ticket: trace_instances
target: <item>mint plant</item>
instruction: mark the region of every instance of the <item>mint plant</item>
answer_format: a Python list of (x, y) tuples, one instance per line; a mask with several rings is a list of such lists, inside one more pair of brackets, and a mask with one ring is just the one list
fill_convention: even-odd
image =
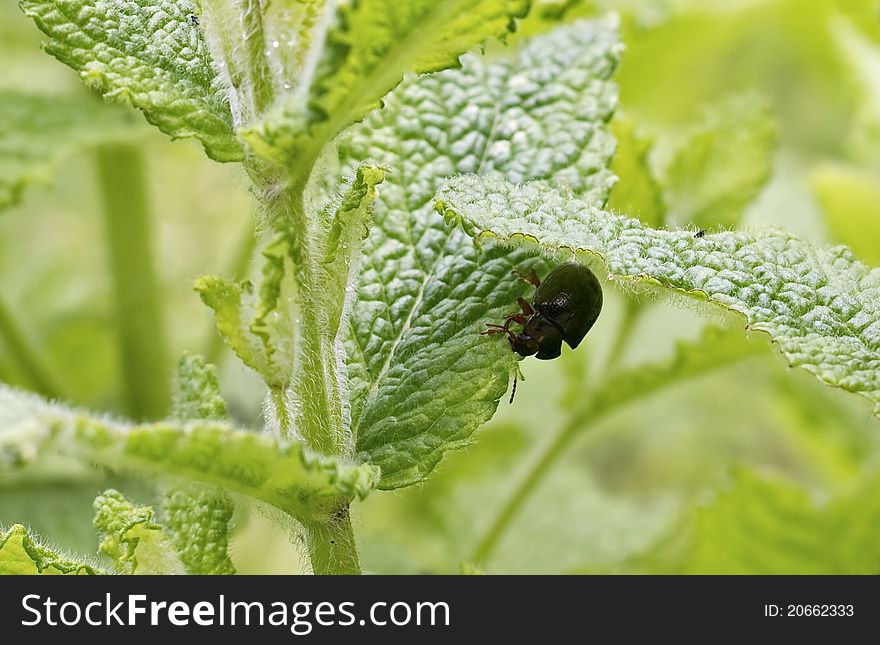
[[(568, 420), (509, 482), (463, 560), (467, 570), (485, 566), (533, 490), (585, 425), (653, 392), (764, 352), (776, 351), (823, 382), (879, 403), (880, 276), (843, 247), (821, 248), (786, 231), (732, 231), (769, 177), (776, 130), (767, 104), (753, 95), (730, 96), (707, 111), (663, 159), (630, 116), (614, 117), (618, 101), (614, 75), (623, 53), (616, 16), (555, 26), (555, 12), (539, 11), (534, 36), (500, 47), (531, 8), (526, 0), (304, 2), (240, 0), (22, 0), (21, 9), (46, 36), (45, 51), (73, 69), (92, 92), (141, 111), (148, 122), (172, 138), (194, 138), (213, 162), (240, 164), (259, 209), (250, 270), (198, 277), (193, 288), (214, 314), (217, 335), (264, 384), (263, 427), (256, 432), (230, 416), (215, 368), (199, 355), (183, 355), (171, 391), (164, 370), (166, 347), (151, 256), (142, 243), (150, 229), (145, 194), (116, 189), (125, 179), (143, 186), (140, 123), (85, 96), (56, 102), (11, 91), (0, 93), (0, 208), (20, 201), (25, 184), (45, 175), (62, 156), (97, 146), (123, 350), (134, 356), (125, 375), (129, 419), (113, 418), (49, 400), (64, 394), (0, 300), (0, 333), (12, 341), (40, 396), (0, 384), (0, 480), (23, 478), (60, 460), (74, 468), (114, 471), (156, 482), (155, 501), (146, 505), (113, 488), (100, 493), (94, 505), (101, 560), (48, 547), (20, 523), (0, 531), (0, 573), (235, 573), (229, 547), (241, 512), (255, 505), (291, 531), (316, 573), (359, 573), (363, 569), (350, 507), (356, 500), (428, 481), (446, 454), (475, 444), (520, 367), (507, 344), (478, 334), (485, 322), (502, 318), (526, 289), (510, 272), (546, 271), (563, 258), (578, 257), (627, 299), (603, 377), (572, 376), (570, 398), (578, 400)], [(636, 295), (682, 294), (709, 310), (728, 309), (742, 317), (680, 350), (668, 364), (624, 368), (617, 361), (645, 305)]]

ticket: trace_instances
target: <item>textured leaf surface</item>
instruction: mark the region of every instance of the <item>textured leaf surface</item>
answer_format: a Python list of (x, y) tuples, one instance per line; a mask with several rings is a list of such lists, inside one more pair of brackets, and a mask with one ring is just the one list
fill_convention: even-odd
[(101, 539), (99, 550), (113, 560), (121, 572), (132, 574), (183, 574), (184, 570), (174, 551), (172, 544), (162, 527), (154, 519), (155, 513), (151, 507), (134, 504), (117, 491), (108, 490), (97, 496), (94, 503), (95, 515), (94, 524)]
[(200, 356), (184, 354), (179, 361), (177, 379), (174, 395), (173, 413), (176, 418), (183, 420), (201, 419), (222, 421), (226, 419), (226, 404), (221, 394), (215, 366), (208, 363)]
[[(236, 572), (229, 556), (230, 523), (235, 509), (233, 500), (222, 490), (198, 484), (171, 486), (162, 496), (162, 515), (166, 530), (187, 572), (196, 575), (230, 575)], [(226, 420), (226, 405), (221, 393), (215, 367), (199, 356), (184, 354), (179, 361), (174, 400), (174, 415), (181, 420)]]
[(50, 39), (45, 45), (47, 52), (80, 73), (83, 81), (109, 99), (137, 107), (144, 112), (147, 120), (174, 138), (196, 137), (211, 157), (219, 161), (234, 161), (242, 159), (242, 150), (232, 131), (230, 110), (216, 80), (209, 53), (199, 27), (189, 17), (196, 11), (192, 0), (23, 0), (21, 8)]
[(164, 523), (180, 558), (188, 573), (196, 575), (230, 575), (236, 572), (229, 555), (230, 524), (235, 509), (228, 496), (217, 490), (195, 485), (188, 488), (178, 488), (168, 492), (162, 499)]
[(752, 202), (770, 177), (775, 140), (775, 128), (769, 106), (755, 96), (747, 95), (732, 98), (715, 105), (706, 111), (699, 122), (686, 133), (664, 171), (664, 191), (669, 218), (680, 225), (692, 224), (698, 228), (731, 227), (738, 223), (746, 206)]
[[(503, 37), (515, 27), (515, 18), (524, 16), (529, 8), (529, 0), (409, 0), (405, 2), (387, 2), (383, 0), (354, 0), (339, 5), (326, 36), (314, 41), (319, 50), (317, 67), (312, 73), (307, 62), (297, 83), (310, 82), (308, 86), (293, 87), (283, 107), (257, 128), (259, 139), (248, 138), (264, 154), (292, 159), (310, 136), (319, 147), (351, 124), (361, 119), (410, 72), (422, 73), (436, 71), (455, 66), (462, 54), (493, 37)], [(326, 16), (314, 20), (316, 29), (328, 20)], [(326, 7), (332, 11), (335, 4), (327, 3)], [(315, 58), (314, 51), (306, 55)]]
[(227, 424), (205, 421), (160, 423), (132, 426), (47, 404), (39, 398), (1, 386), (0, 391), (0, 477), (43, 456), (57, 454), (113, 470), (127, 470), (159, 476), (171, 476), (214, 485), (260, 499), (304, 521), (323, 518), (335, 508), (341, 498), (365, 497), (378, 481), (378, 469), (369, 465), (358, 465), (313, 454), (298, 442), (284, 441), (235, 429)]
[(354, 129), (339, 143), (343, 162), (349, 169), (360, 159), (371, 158), (393, 170), (386, 179), (374, 209), (374, 229), (366, 244), (358, 299), (351, 318), (352, 331), (348, 344), (352, 415), (359, 459), (382, 466), (382, 488), (394, 488), (420, 482), (447, 451), (467, 444), (472, 433), (493, 414), (517, 360), (506, 344), (478, 335), (484, 323), (504, 316), (527, 288), (511, 276), (511, 270), (547, 269), (542, 260), (524, 252), (499, 249), (480, 252), (461, 232), (446, 227), (431, 209), (433, 194), (443, 177), (458, 173), (500, 171), (513, 180), (549, 179), (598, 205), (603, 203), (614, 180), (607, 166), (615, 145), (606, 125), (616, 104), (616, 88), (609, 80), (621, 53), (614, 21), (574, 24), (530, 43), (514, 55), (490, 64), (475, 55), (462, 58), (462, 68), (409, 80), (387, 98), (385, 108)]
[(143, 131), (124, 110), (114, 109), (88, 97), (34, 95), (12, 90), (0, 90), (0, 209), (15, 205), (19, 200), (23, 189), (30, 183), (45, 183), (50, 179), (53, 168), (60, 161), (80, 149), (107, 142), (126, 140), (140, 136)]
[(864, 266), (846, 246), (821, 249), (784, 231), (720, 232), (696, 239), (691, 231), (649, 229), (636, 220), (603, 211), (590, 203), (565, 194), (543, 181), (516, 185), (497, 177), (461, 176), (438, 191), (438, 210), (478, 240), (488, 236), (506, 245), (536, 247), (552, 252), (566, 250), (599, 255), (604, 261), (611, 280), (634, 280), (667, 287), (744, 314), (751, 329), (767, 332), (780, 348), (791, 365), (806, 368), (824, 382), (868, 397), (876, 406), (880, 401), (880, 270)]
[(0, 575), (30, 575), (39, 574), (62, 575), (68, 574), (79, 575), (95, 575), (103, 572), (91, 564), (64, 556), (41, 544), (31, 536), (23, 525), (14, 525), (6, 531), (0, 530)]

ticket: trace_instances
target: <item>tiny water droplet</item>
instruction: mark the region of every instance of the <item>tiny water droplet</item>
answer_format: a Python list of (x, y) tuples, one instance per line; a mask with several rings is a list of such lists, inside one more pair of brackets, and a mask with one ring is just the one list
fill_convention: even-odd
[(272, 46), (273, 48), (277, 48), (280, 46), (280, 42), (278, 40), (274, 40), (273, 42), (272, 40)]
[(283, 85), (283, 89), (288, 90), (292, 87), (290, 83), (285, 82)]

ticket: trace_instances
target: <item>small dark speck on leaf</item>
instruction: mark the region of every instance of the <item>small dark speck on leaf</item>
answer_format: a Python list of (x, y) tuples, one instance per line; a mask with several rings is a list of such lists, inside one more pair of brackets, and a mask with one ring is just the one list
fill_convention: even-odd
[(192, 13), (189, 17), (191, 22), (195, 25), (199, 25), (199, 20), (197, 16), (193, 14)]
[(701, 229), (695, 233), (693, 237), (696, 239), (704, 237), (704, 236), (706, 232), (704, 229)]

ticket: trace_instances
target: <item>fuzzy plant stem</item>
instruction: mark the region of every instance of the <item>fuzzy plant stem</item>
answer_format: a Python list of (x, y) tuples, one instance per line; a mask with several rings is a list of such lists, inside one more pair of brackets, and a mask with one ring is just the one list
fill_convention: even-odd
[(361, 573), (354, 534), (347, 505), (340, 509), (331, 519), (323, 523), (306, 525), (306, 536), (313, 573), (320, 575), (357, 575)]

